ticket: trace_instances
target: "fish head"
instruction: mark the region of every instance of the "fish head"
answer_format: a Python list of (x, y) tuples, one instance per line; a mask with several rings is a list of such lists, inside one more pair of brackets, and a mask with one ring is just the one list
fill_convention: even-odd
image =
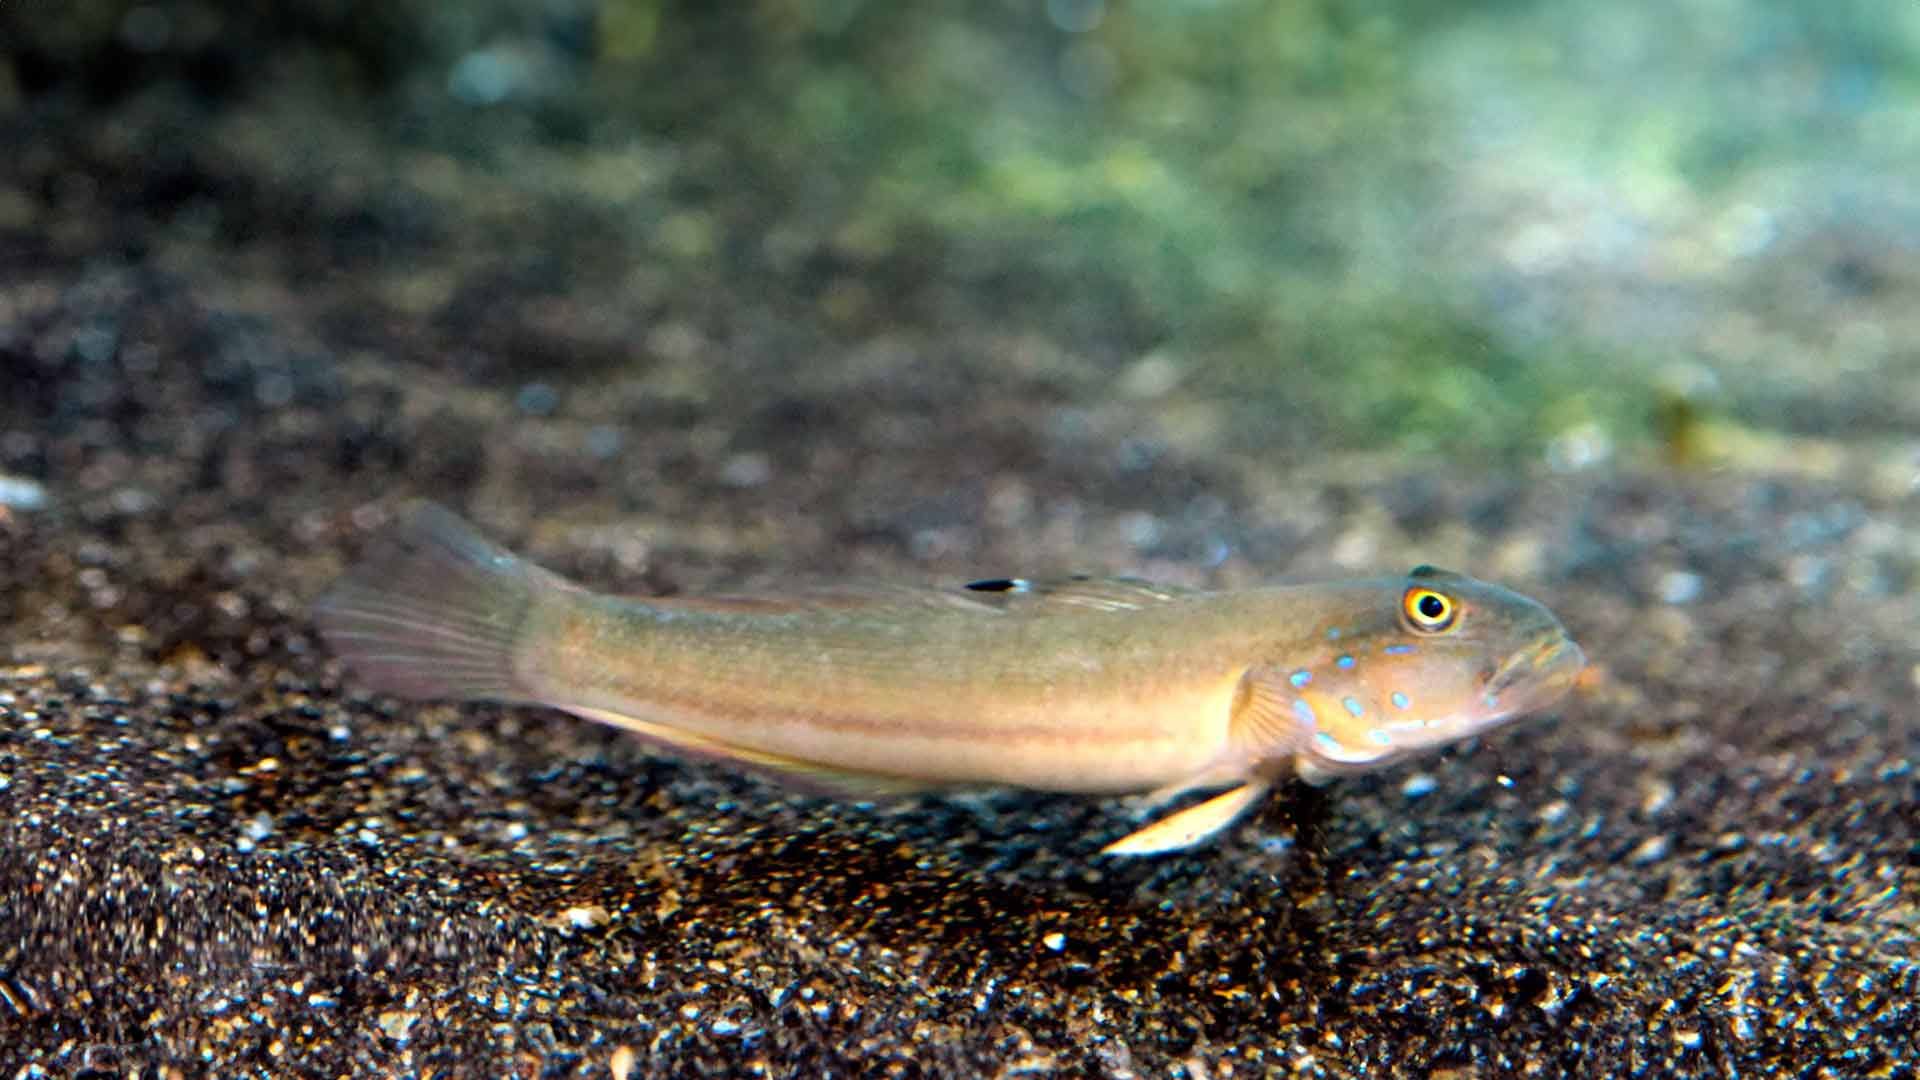
[(1402, 578), (1356, 585), (1316, 607), (1323, 621), (1303, 662), (1267, 674), (1270, 692), (1286, 702), (1284, 721), (1294, 724), (1294, 768), (1308, 780), (1367, 770), (1416, 752), (1464, 739), (1551, 705), (1567, 691), (1585, 664), (1584, 654), (1555, 616), (1542, 605), (1513, 591), (1459, 574), (1422, 565)]

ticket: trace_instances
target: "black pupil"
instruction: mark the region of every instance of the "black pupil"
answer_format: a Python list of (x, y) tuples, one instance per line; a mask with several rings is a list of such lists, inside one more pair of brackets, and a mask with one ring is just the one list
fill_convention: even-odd
[(1428, 594), (1421, 597), (1417, 602), (1417, 610), (1423, 618), (1434, 621), (1441, 619), (1446, 614), (1447, 608), (1446, 603), (1438, 595)]

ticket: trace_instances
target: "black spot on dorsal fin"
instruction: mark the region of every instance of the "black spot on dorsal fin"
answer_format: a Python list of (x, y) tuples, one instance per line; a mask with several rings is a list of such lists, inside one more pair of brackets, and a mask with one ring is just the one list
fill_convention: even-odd
[(981, 597), (982, 602), (991, 602), (1004, 611), (1036, 614), (1066, 610), (1123, 610), (1136, 609), (1193, 595), (1196, 590), (1131, 578), (1078, 574), (1063, 578), (1051, 579), (1000, 578), (975, 581), (963, 586), (968, 591), (990, 595)]
[(963, 587), (972, 591), (994, 593), (1021, 593), (1029, 590), (1031, 584), (1024, 579), (1016, 578), (979, 579), (968, 583)]

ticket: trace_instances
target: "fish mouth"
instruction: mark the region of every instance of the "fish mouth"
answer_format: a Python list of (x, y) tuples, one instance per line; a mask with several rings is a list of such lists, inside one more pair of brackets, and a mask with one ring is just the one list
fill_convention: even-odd
[(1487, 704), (1505, 716), (1524, 713), (1550, 705), (1566, 693), (1586, 664), (1585, 654), (1574, 641), (1561, 632), (1554, 632), (1543, 637), (1512, 655), (1495, 671), (1486, 688)]

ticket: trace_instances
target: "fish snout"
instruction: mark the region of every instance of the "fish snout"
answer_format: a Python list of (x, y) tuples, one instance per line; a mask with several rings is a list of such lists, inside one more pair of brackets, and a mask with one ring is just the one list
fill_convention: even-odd
[(1563, 632), (1556, 630), (1535, 640), (1513, 654), (1496, 669), (1485, 691), (1488, 704), (1509, 715), (1527, 712), (1550, 705), (1567, 691), (1586, 664), (1586, 657), (1580, 646)]

